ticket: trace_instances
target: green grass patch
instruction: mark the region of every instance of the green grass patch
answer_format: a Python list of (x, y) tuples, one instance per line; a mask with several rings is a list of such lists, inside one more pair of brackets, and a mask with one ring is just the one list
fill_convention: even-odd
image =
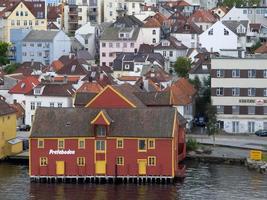
[(189, 138), (187, 141), (186, 146), (187, 151), (193, 151), (197, 150), (200, 146), (200, 144), (196, 141), (197, 140), (193, 138)]
[(267, 153), (263, 153), (262, 156), (262, 161), (263, 161), (267, 162)]

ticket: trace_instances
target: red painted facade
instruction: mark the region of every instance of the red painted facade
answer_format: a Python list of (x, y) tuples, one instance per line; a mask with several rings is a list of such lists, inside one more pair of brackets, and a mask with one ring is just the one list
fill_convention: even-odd
[[(183, 170), (179, 163), (179, 162), (185, 158), (185, 132), (184, 127), (180, 126), (177, 118), (172, 126), (174, 126), (173, 137), (169, 138), (144, 138), (138, 138), (120, 137), (123, 141), (123, 148), (117, 148), (116, 143), (118, 138), (113, 137), (109, 137), (107, 128), (107, 137), (95, 138), (97, 137), (85, 138), (85, 149), (78, 149), (78, 142), (79, 138), (39, 138), (44, 140), (44, 148), (38, 148), (38, 138), (31, 138), (30, 141), (30, 176), (56, 176), (56, 161), (64, 161), (64, 176), (95, 176), (99, 175), (114, 176), (140, 176), (139, 170), (138, 159), (146, 159), (147, 162), (145, 175), (162, 176), (174, 177), (183, 175)], [(98, 96), (89, 102), (86, 107), (91, 108), (130, 108), (135, 107), (127, 98), (111, 89), (108, 85)], [(49, 154), (49, 150), (58, 150), (58, 139), (64, 139), (65, 141), (64, 150), (74, 150), (76, 154), (70, 155), (53, 155)], [(148, 149), (144, 152), (138, 152), (138, 139), (146, 139), (148, 145), (148, 139), (155, 139), (155, 149)], [(96, 161), (106, 161), (106, 174), (96, 174)], [(96, 153), (95, 140), (104, 140), (106, 143), (106, 148), (104, 153)], [(107, 125), (105, 116), (99, 115), (92, 125), (96, 124), (101, 125)], [(156, 156), (156, 162), (155, 166), (148, 166), (148, 156)], [(85, 157), (85, 166), (77, 166), (77, 157)], [(124, 157), (124, 165), (116, 165), (116, 158), (119, 156)], [(40, 157), (47, 157), (47, 166), (40, 166)]]
[[(95, 173), (95, 160), (106, 160), (106, 176), (138, 176), (138, 159), (148, 159), (148, 156), (156, 156), (156, 166), (146, 166), (146, 175), (151, 175), (172, 176), (172, 138), (165, 139), (161, 138), (159, 139), (155, 139), (155, 149), (149, 149), (145, 152), (138, 152), (138, 139), (126, 138), (124, 140), (124, 148), (116, 148), (116, 138), (106, 138), (106, 153), (95, 153), (95, 138), (91, 138), (85, 139), (85, 149), (78, 149), (78, 138), (72, 138), (70, 139), (65, 139), (65, 146), (64, 150), (75, 150), (75, 155), (49, 155), (49, 150), (57, 150), (58, 139), (44, 139), (44, 148), (38, 148), (38, 139), (30, 139), (31, 151), (32, 152), (30, 159), (31, 166), (30, 171), (31, 176), (56, 176), (56, 161), (65, 161), (65, 176), (90, 176), (101, 175)], [(77, 166), (77, 157), (85, 157), (85, 166)], [(40, 166), (40, 157), (48, 157), (48, 162), (47, 166)], [(124, 158), (124, 165), (116, 165), (116, 157), (123, 156)]]

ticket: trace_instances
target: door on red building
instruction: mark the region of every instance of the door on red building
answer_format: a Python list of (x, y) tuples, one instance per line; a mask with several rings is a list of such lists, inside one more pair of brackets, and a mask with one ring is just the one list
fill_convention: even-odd
[(56, 175), (64, 175), (65, 171), (65, 165), (64, 161), (56, 161)]
[(147, 160), (145, 159), (138, 159), (138, 171), (139, 175), (146, 175), (146, 170)]
[(95, 168), (95, 173), (98, 174), (106, 174), (106, 161), (96, 161)]

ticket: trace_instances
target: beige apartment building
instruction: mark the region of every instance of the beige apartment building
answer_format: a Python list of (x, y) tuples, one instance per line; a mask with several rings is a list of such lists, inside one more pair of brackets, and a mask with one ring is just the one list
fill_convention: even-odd
[(217, 118), (220, 122), (220, 127), (224, 129), (226, 132), (233, 133), (253, 133), (260, 129), (267, 129), (267, 58), (261, 57), (230, 58), (229, 58), (218, 57), (211, 60), (211, 94), (212, 104), (217, 107)]

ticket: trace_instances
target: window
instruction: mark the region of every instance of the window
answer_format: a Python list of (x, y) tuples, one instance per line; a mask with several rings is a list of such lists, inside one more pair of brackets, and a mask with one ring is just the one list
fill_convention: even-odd
[(37, 108), (40, 107), (41, 107), (41, 102), (37, 102)]
[(113, 14), (112, 10), (111, 12), (110, 10), (110, 16), (114, 15)]
[(80, 149), (84, 149), (85, 147), (85, 139), (78, 139), (78, 148)]
[(109, 43), (109, 48), (113, 48), (113, 43)]
[(232, 96), (239, 96), (240, 94), (240, 88), (232, 88)]
[(109, 57), (113, 57), (113, 53), (109, 53)]
[(58, 139), (58, 149), (64, 149), (65, 144), (64, 139)]
[(235, 78), (240, 77), (240, 70), (238, 69), (233, 69), (232, 72), (232, 77)]
[(224, 106), (217, 106), (217, 114), (224, 114)]
[(208, 35), (213, 35), (213, 29), (211, 29), (208, 31)]
[(40, 166), (47, 166), (48, 164), (48, 158), (46, 157), (40, 157)]
[(25, 16), (28, 16), (28, 11), (25, 11)]
[(156, 39), (154, 37), (152, 40), (152, 43), (156, 43)]
[(77, 157), (77, 165), (80, 166), (85, 166), (85, 157)]
[(29, 20), (29, 25), (32, 26), (32, 22), (33, 21)]
[(248, 132), (250, 133), (254, 133), (255, 131), (255, 122), (251, 121), (249, 121), (248, 124)]
[(116, 165), (124, 165), (124, 157), (123, 156), (120, 156), (116, 157)]
[(42, 139), (38, 139), (38, 146), (37, 144), (38, 148), (44, 148), (44, 140)]
[(50, 107), (54, 107), (54, 103), (52, 102), (50, 102)]
[(255, 113), (255, 106), (248, 106), (248, 114), (250, 114), (254, 115)]
[(222, 69), (218, 69), (216, 73), (218, 78), (220, 78), (224, 77), (224, 70)]
[(239, 114), (239, 106), (232, 106), (232, 114)]
[(101, 137), (107, 136), (106, 135), (106, 127), (103, 125), (96, 125), (96, 136)]
[(24, 26), (27, 26), (27, 20), (24, 20)]
[(123, 140), (124, 139), (117, 139), (116, 144), (116, 148), (123, 148), (124, 145)]
[(264, 114), (267, 114), (267, 106), (264, 106)]
[(17, 20), (17, 26), (20, 26), (20, 20)]
[(263, 77), (266, 78), (267, 78), (267, 70), (266, 68), (263, 72)]
[(146, 151), (147, 147), (146, 149), (146, 140), (144, 139), (139, 139), (138, 142), (138, 151)]
[(130, 47), (133, 48), (134, 48), (134, 43), (130, 43)]
[(106, 47), (106, 43), (103, 42), (102, 45), (102, 47)]
[(102, 57), (106, 57), (106, 53), (102, 52)]
[(16, 16), (19, 16), (19, 11), (16, 11)]
[(243, 14), (247, 14), (247, 10), (244, 9), (243, 12)]
[(225, 28), (224, 30), (224, 35), (229, 35), (229, 30), (228, 32)]
[(170, 51), (169, 54), (170, 57), (173, 57), (173, 51)]
[(163, 51), (163, 56), (166, 57), (166, 51)]
[(267, 95), (267, 88), (264, 88), (263, 95), (264, 96), (266, 97)]
[(255, 69), (251, 69), (249, 70), (248, 71), (248, 78), (255, 78), (256, 76), (256, 70)]
[(37, 47), (42, 47), (42, 43), (37, 43)]
[(135, 3), (132, 3), (132, 8), (135, 8)]
[(125, 64), (125, 69), (128, 69), (126, 70), (130, 69), (130, 65), (129, 64)]
[(152, 34), (155, 35), (156, 35), (156, 30), (152, 30)]
[(148, 166), (156, 166), (156, 157), (154, 156), (149, 156), (148, 159)]
[(58, 108), (62, 108), (62, 103), (58, 103)]
[(256, 94), (256, 88), (248, 88), (248, 96), (255, 96)]
[(155, 139), (148, 139), (148, 149), (155, 149)]
[(11, 25), (14, 26), (15, 25), (15, 21), (13, 20), (11, 20)]
[(120, 48), (120, 43), (116, 43), (116, 48)]
[(104, 152), (105, 150), (105, 141), (103, 140), (96, 140), (96, 152)]
[(35, 102), (31, 102), (31, 110), (35, 110)]
[(193, 34), (191, 34), (191, 39), (195, 39), (195, 35)]
[(223, 96), (224, 95), (224, 91), (223, 88), (217, 88), (216, 91), (216, 95), (219, 96)]

